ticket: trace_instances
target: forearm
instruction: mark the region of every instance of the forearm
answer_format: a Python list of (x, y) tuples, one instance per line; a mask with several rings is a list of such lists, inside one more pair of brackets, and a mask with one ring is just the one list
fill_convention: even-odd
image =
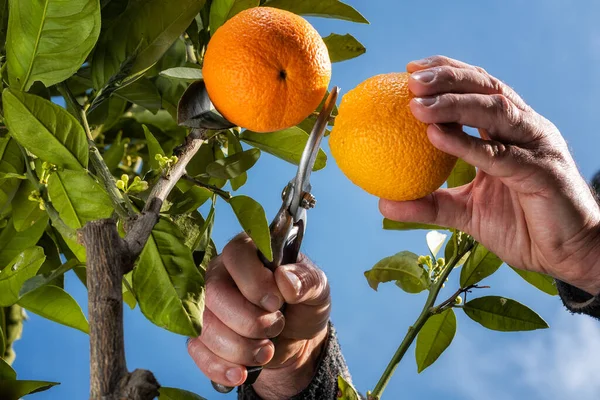
[[(316, 358), (312, 371), (304, 371), (298, 378), (292, 378), (293, 382), (288, 382), (284, 379), (273, 376), (272, 385), (270, 385), (269, 394), (270, 398), (300, 400), (333, 400), (337, 398), (337, 377), (340, 375), (349, 380), (350, 378), (347, 366), (341, 351), (333, 326), (330, 324), (328, 333), (319, 354), (315, 354)], [(238, 400), (264, 400), (257, 392), (264, 393), (265, 388), (255, 388), (250, 385), (242, 385), (238, 391)], [(282, 395), (279, 397), (274, 393), (278, 391), (278, 387), (285, 386), (284, 389), (296, 387), (296, 393), (290, 396)], [(262, 373), (273, 372), (267, 370)]]

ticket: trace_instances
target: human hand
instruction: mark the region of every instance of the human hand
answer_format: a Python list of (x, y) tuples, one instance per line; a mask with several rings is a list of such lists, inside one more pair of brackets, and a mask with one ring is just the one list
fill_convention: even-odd
[[(223, 253), (212, 261), (206, 273), (206, 301), (203, 330), (200, 336), (189, 341), (188, 352), (205, 375), (213, 381), (228, 386), (239, 386), (248, 377), (244, 366), (266, 366), (253, 387), (257, 394), (266, 400), (288, 398), (302, 391), (310, 382), (315, 371), (322, 346), (328, 333), (328, 324), (331, 305), (329, 288), (325, 274), (302, 254), (297, 264), (281, 266), (273, 273), (262, 264), (258, 257), (257, 248), (247, 236), (241, 235), (234, 239), (224, 248)], [(285, 301), (287, 305), (284, 314), (279, 311)], [(268, 339), (277, 337), (275, 344)]]
[[(468, 185), (451, 189), (441, 189), (422, 199), (404, 202), (380, 201), (380, 211), (388, 218), (399, 221), (428, 223), (455, 228), (468, 233), (511, 266), (547, 274), (595, 295), (600, 294), (600, 209), (589, 187), (581, 176), (564, 140), (556, 127), (526, 104), (512, 89), (480, 68), (441, 56), (408, 63), (407, 70), (411, 75), (409, 87), (416, 97), (409, 105), (416, 118), (430, 125), (426, 133), (433, 145), (443, 151), (461, 158), (479, 169), (475, 180)], [(479, 129), (481, 138), (472, 137), (462, 131), (462, 125)]]

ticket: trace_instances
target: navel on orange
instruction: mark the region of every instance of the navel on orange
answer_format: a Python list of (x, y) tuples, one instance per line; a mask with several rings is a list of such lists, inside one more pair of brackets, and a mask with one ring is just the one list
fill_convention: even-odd
[(256, 7), (241, 12), (229, 20), (213, 34), (204, 56), (203, 75), (208, 93), (217, 110), (226, 118), (233, 123), (256, 132), (269, 132), (287, 128), (299, 124), (315, 110), (325, 95), (331, 76), (331, 64), (327, 48), (320, 35), (305, 19), (290, 12), (268, 7)]
[(456, 162), (456, 158), (437, 149), (429, 141), (426, 133), (427, 125), (417, 120), (410, 111), (409, 102), (413, 96), (408, 88), (409, 73), (390, 73), (376, 76), (366, 80), (343, 97), (329, 142), (332, 154), (338, 166), (349, 179), (364, 190), (379, 197), (397, 201), (412, 200), (424, 197), (439, 188), (448, 178)]

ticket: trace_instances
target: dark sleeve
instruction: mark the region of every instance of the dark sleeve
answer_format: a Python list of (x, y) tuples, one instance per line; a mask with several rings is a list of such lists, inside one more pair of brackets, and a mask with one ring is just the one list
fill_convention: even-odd
[[(346, 362), (342, 354), (335, 330), (331, 324), (329, 326), (329, 333), (319, 359), (317, 369), (310, 384), (301, 392), (289, 400), (336, 400), (338, 391), (337, 380), (338, 375), (342, 375), (350, 383), (350, 377)], [(262, 400), (256, 393), (251, 385), (242, 385), (238, 390), (238, 400)]]
[(600, 319), (600, 296), (593, 296), (577, 288), (559, 280), (556, 280), (556, 284), (561, 298), (564, 304), (569, 311), (579, 314), (585, 314)]

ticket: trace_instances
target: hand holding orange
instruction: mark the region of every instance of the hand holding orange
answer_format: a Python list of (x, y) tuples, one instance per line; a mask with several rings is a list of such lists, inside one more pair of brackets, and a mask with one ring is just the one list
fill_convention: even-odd
[(440, 187), (448, 178), (456, 162), (456, 158), (437, 149), (430, 142), (426, 133), (428, 125), (417, 120), (408, 106), (413, 97), (408, 88), (409, 73), (390, 73), (369, 78), (343, 97), (329, 142), (332, 154), (341, 170), (352, 182), (373, 195), (390, 200), (400, 201), (417, 199), (426, 196)]

